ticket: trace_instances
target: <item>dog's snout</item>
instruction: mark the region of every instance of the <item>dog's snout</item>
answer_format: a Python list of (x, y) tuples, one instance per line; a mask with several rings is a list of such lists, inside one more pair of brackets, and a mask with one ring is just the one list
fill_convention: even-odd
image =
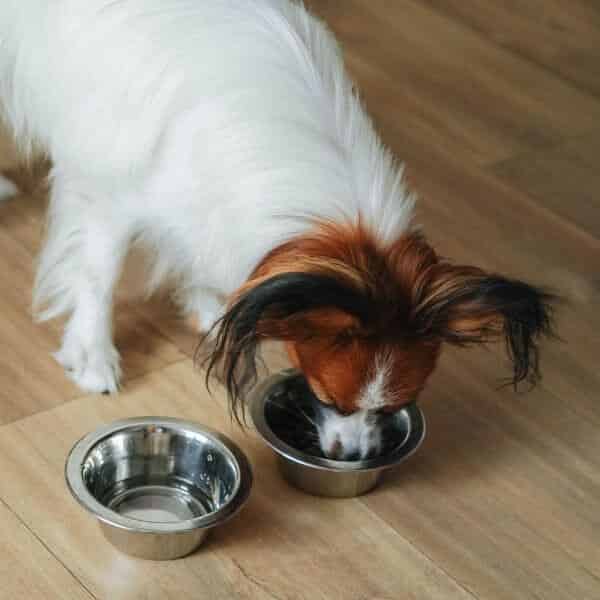
[(376, 449), (372, 448), (364, 449), (362, 452), (360, 448), (344, 446), (344, 445), (341, 439), (336, 439), (332, 445), (322, 450), (325, 457), (332, 460), (355, 461), (364, 460), (372, 457), (376, 455)]
[(341, 441), (339, 437), (337, 437), (332, 444), (328, 448), (324, 448), (323, 451), (326, 457), (333, 460), (341, 460), (343, 453), (343, 446)]
[(326, 407), (320, 407), (316, 419), (319, 441), (324, 456), (333, 460), (342, 460), (349, 461), (364, 460), (378, 455), (382, 448), (382, 430), (378, 419), (366, 412), (360, 411), (344, 417), (336, 410)]

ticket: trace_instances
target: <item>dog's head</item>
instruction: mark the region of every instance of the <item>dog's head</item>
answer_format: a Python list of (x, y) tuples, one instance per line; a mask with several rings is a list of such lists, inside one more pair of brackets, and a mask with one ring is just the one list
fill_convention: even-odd
[(242, 410), (245, 394), (256, 378), (256, 351), (262, 339), (284, 340), (292, 363), (303, 372), (319, 401), (317, 424), (321, 449), (327, 457), (346, 458), (374, 456), (381, 450), (385, 417), (417, 397), (434, 369), (442, 344), (471, 345), (504, 338), (512, 366), (512, 382), (528, 380), (534, 384), (538, 377), (538, 337), (551, 331), (550, 311), (552, 296), (534, 287), (471, 267), (455, 265), (440, 259), (419, 233), (408, 233), (391, 245), (380, 245), (365, 227), (323, 224), (315, 232), (281, 246), (267, 256), (248, 281), (233, 298), (223, 319), (217, 324), (216, 343), (207, 372), (220, 363), (234, 412)]

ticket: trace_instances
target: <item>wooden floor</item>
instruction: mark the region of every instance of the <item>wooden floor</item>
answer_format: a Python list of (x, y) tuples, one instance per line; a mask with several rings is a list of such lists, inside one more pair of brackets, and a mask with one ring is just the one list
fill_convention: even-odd
[[(117, 312), (117, 337), (127, 376), (123, 393), (116, 397), (83, 395), (69, 384), (49, 354), (59, 343), (59, 323), (34, 325), (28, 310), (35, 256), (40, 244), (45, 197), (37, 175), (18, 170), (7, 142), (0, 147), (0, 165), (18, 177), (25, 189), (23, 197), (0, 206), (0, 599), (231, 599), (493, 599), (600, 600), (600, 299), (600, 4), (595, 0), (315, 0), (310, 3), (330, 24), (344, 44), (350, 67), (387, 143), (408, 163), (409, 178), (420, 194), (419, 218), (443, 254), (558, 288), (569, 301), (558, 318), (563, 342), (545, 345), (543, 385), (527, 396), (499, 388), (501, 351), (448, 351), (421, 401), (428, 420), (428, 436), (422, 448), (406, 465), (389, 475), (380, 490), (359, 499), (333, 501), (308, 497), (289, 488), (278, 477), (272, 455), (254, 435), (241, 433), (229, 423), (222, 396), (210, 400), (190, 361), (195, 335), (161, 302), (140, 306), (123, 299)], [(71, 499), (63, 481), (63, 464), (69, 448), (81, 435), (112, 419), (141, 414), (162, 414), (192, 418), (226, 431), (247, 451), (255, 468), (256, 485), (247, 509), (191, 558), (169, 563), (147, 563), (122, 556), (105, 543), (94, 523)]]

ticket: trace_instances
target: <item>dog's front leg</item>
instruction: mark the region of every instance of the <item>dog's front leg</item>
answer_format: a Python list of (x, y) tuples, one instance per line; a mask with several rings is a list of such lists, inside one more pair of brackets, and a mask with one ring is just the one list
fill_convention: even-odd
[(67, 375), (85, 391), (110, 393), (118, 391), (120, 375), (119, 356), (112, 339), (112, 312), (114, 288), (120, 274), (130, 237), (127, 227), (114, 211), (113, 203), (85, 196), (55, 181), (51, 198), (48, 238), (42, 253), (36, 288), (36, 302), (46, 307), (40, 318), (49, 318), (64, 313), (71, 313), (64, 331), (61, 349), (53, 355), (65, 369)]

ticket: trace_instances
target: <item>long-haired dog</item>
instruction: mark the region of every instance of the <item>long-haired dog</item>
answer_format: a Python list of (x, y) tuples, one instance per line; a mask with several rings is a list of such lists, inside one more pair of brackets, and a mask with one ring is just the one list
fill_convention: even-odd
[[(209, 367), (220, 366), (232, 404), (238, 407), (256, 376), (257, 347), (264, 339), (284, 340), (292, 363), (301, 369), (321, 403), (320, 440), (324, 454), (342, 457), (375, 455), (382, 447), (380, 419), (418, 396), (435, 367), (442, 343), (468, 345), (503, 337), (514, 366), (513, 381), (538, 378), (538, 336), (549, 331), (549, 295), (527, 284), (440, 259), (411, 223), (413, 200), (403, 181), (402, 170), (380, 141), (344, 69), (341, 53), (332, 34), (300, 4), (289, 0), (3, 0), (0, 4), (0, 94), (5, 116), (25, 152), (41, 147), (53, 160), (47, 239), (41, 255), (33, 305), (41, 320), (69, 314), (57, 359), (83, 390), (115, 392), (120, 379), (119, 357), (112, 340), (112, 294), (130, 244), (143, 244), (155, 257), (147, 285), (150, 291), (174, 275), (182, 311), (197, 316), (204, 331), (212, 330), (214, 347)], [(4, 194), (14, 190), (4, 181)]]

